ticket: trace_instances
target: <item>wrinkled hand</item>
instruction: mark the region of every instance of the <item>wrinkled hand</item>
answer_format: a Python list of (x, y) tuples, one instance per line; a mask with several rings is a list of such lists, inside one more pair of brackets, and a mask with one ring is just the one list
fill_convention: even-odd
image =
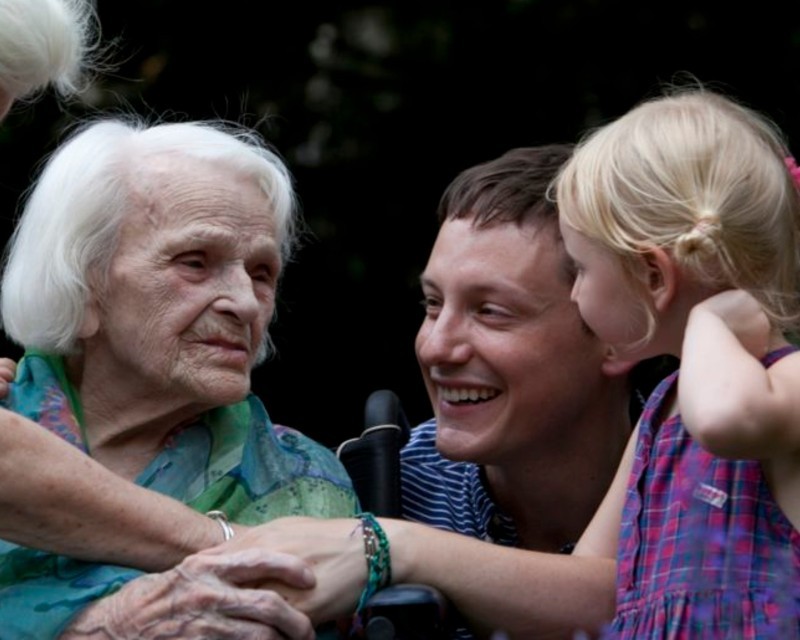
[(693, 311), (712, 313), (720, 318), (748, 352), (756, 358), (761, 358), (767, 353), (770, 339), (771, 325), (759, 302), (750, 294), (740, 289), (723, 291), (708, 298), (695, 306)]
[(61, 640), (113, 639), (118, 640), (220, 639), (253, 640), (314, 640), (314, 632), (309, 618), (296, 610), (275, 591), (241, 587), (269, 579), (286, 582), (299, 590), (313, 586), (315, 580), (304, 564), (297, 559), (283, 554), (252, 549), (234, 552), (194, 554), (170, 571), (143, 576), (132, 581), (115, 594), (101, 600), (87, 608), (61, 636)]
[(16, 361), (12, 359), (0, 357), (0, 399), (5, 398), (8, 393), (9, 387), (9, 383), (13, 382), (15, 378), (17, 365)]
[(202, 552), (206, 554), (226, 553), (238, 549), (263, 549), (277, 551), (297, 556), (313, 568), (317, 583), (316, 588), (309, 590), (292, 589), (272, 581), (260, 583), (260, 586), (277, 590), (294, 606), (309, 615), (314, 625), (341, 619), (354, 613), (360, 595), (366, 583), (367, 569), (362, 531), (359, 520), (352, 518), (322, 519), (306, 517), (284, 517), (249, 529), (224, 544)]

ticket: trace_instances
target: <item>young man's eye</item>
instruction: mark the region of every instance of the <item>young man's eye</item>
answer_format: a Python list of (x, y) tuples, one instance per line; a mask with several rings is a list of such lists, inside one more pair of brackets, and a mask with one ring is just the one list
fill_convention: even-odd
[(484, 316), (504, 316), (508, 314), (502, 309), (496, 306), (492, 305), (484, 305), (479, 308), (479, 313)]
[(565, 262), (564, 267), (565, 272), (569, 282), (574, 282), (577, 277), (582, 271), (582, 267), (572, 258), (568, 258)]

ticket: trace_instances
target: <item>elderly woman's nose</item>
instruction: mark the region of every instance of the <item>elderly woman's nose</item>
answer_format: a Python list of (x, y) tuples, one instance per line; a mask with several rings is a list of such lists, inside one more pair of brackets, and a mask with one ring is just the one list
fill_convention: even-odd
[(256, 318), (263, 305), (256, 295), (253, 279), (244, 267), (230, 267), (224, 270), (224, 274), (219, 283), (219, 295), (215, 303), (215, 308), (219, 311), (232, 314), (245, 323)]

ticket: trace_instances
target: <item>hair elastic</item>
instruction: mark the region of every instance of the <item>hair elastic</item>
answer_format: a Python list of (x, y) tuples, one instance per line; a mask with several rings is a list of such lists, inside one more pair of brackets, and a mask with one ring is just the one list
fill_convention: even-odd
[(796, 187), (800, 190), (800, 170), (795, 159), (792, 155), (789, 155), (784, 158), (784, 161), (789, 172)]

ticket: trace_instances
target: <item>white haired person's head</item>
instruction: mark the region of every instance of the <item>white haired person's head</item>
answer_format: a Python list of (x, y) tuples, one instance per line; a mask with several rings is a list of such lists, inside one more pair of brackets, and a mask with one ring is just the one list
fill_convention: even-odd
[(28, 194), (18, 225), (9, 244), (0, 300), (4, 328), (8, 336), (21, 346), (63, 355), (77, 351), (79, 335), (92, 287), (105, 279), (117, 246), (121, 227), (132, 209), (158, 196), (149, 191), (148, 168), (162, 158), (208, 161), (254, 181), (264, 196), (263, 215), (272, 217), (282, 264), (286, 264), (294, 245), (298, 212), (292, 178), (282, 159), (253, 130), (220, 121), (148, 124), (137, 118), (103, 118), (83, 123), (49, 158)]
[(69, 97), (83, 89), (100, 57), (99, 28), (95, 11), (90, 0), (0, 0), (0, 116), (4, 115), (14, 100), (33, 98), (50, 85), (61, 97)]

